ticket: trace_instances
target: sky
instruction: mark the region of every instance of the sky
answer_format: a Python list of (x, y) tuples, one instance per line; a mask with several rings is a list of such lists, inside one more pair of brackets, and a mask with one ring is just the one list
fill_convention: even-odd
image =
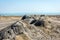
[(59, 16), (60, 12), (60, 0), (0, 0), (0, 14), (12, 15), (17, 14), (15, 15), (19, 14), (18, 15), (22, 13), (24, 13), (29, 14), (27, 13), (32, 14), (32, 13), (36, 14), (38, 13), (39, 14), (41, 13), (46, 14), (50, 14), (48, 13), (53, 14), (58, 14)]

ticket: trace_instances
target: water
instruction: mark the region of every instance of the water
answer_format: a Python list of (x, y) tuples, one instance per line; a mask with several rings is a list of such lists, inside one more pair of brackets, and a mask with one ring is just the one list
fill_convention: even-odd
[(34, 12), (36, 13), (0, 13), (0, 16), (18, 16), (29, 15), (42, 15), (40, 14), (49, 15), (60, 15), (60, 13), (38, 13)]

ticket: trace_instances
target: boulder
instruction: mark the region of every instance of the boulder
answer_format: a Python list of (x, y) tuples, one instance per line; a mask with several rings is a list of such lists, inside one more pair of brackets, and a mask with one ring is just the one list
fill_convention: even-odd
[(38, 20), (33, 24), (36, 26), (44, 26), (44, 21), (40, 20)]
[(33, 20), (29, 23), (31, 24), (35, 23), (37, 20)]

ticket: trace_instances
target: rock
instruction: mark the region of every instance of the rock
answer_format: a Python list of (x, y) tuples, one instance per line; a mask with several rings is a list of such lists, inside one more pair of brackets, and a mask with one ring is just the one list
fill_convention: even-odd
[(22, 20), (29, 18), (31, 17), (24, 15), (22, 18)]
[(29, 23), (31, 24), (35, 23), (37, 20), (33, 20)]
[(22, 27), (21, 29), (22, 24), (18, 22), (14, 24), (11, 26), (12, 31), (13, 30), (16, 35), (20, 34), (21, 32), (22, 34)]
[(26, 15), (25, 14), (22, 18), (22, 20), (26, 19)]
[(34, 25), (37, 26), (44, 26), (44, 21), (40, 20), (39, 20), (37, 21), (36, 21)]

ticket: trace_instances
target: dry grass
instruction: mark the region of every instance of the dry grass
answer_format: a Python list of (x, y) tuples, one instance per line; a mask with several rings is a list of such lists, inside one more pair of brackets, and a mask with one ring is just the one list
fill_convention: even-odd
[(0, 16), (0, 22), (1, 22), (4, 21), (2, 22), (8, 21), (6, 22), (11, 21), (16, 21), (21, 19), (21, 17), (19, 16)]
[(25, 34), (21, 34), (16, 36), (16, 40), (29, 40), (29, 39)]
[(17, 37), (16, 35), (16, 40), (24, 40), (19, 34)]

